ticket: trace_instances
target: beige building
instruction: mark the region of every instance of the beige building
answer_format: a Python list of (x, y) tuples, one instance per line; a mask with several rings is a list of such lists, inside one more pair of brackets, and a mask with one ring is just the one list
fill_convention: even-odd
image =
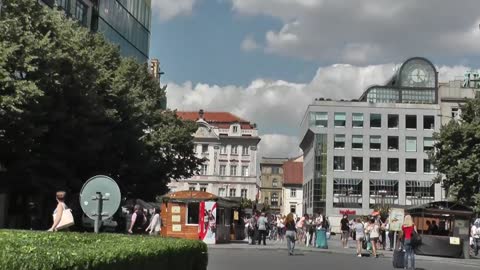
[(270, 209), (272, 213), (280, 213), (281, 205), (283, 204), (282, 191), (284, 178), (283, 177), (283, 164), (289, 159), (285, 158), (277, 158), (263, 157), (260, 163), (260, 169), (261, 173), (260, 180), (260, 194), (259, 203), (263, 203), (265, 207)]

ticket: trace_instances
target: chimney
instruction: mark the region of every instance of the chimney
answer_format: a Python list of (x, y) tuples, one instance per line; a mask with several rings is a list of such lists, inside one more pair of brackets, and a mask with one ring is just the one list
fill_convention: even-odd
[(202, 119), (203, 121), (204, 117), (204, 111), (205, 110), (201, 109), (199, 111), (199, 119)]

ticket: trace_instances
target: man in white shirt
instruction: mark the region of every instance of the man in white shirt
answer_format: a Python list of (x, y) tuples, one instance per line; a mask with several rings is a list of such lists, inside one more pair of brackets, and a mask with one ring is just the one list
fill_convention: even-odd
[(480, 248), (480, 218), (477, 218), (474, 223), (474, 224), (471, 229), (471, 235), (473, 242), (474, 246), (474, 250), (475, 256), (479, 256), (478, 255)]

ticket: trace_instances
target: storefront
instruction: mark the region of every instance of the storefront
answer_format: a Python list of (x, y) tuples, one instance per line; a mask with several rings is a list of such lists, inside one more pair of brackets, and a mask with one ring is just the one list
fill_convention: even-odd
[(179, 191), (162, 197), (162, 221), (163, 223), (162, 236), (169, 237), (201, 240), (208, 244), (212, 244), (229, 242), (232, 237), (235, 233), (233, 226), (234, 220), (240, 216), (237, 209), (241, 208), (239, 200), (218, 197), (210, 193), (199, 191)]

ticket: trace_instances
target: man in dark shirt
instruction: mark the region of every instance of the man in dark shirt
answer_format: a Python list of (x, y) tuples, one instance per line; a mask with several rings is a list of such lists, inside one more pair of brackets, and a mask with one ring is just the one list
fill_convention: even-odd
[(344, 248), (348, 248), (348, 244), (349, 232), (350, 228), (349, 227), (349, 222), (347, 214), (346, 216), (345, 214), (341, 220), (342, 241), (342, 243)]

